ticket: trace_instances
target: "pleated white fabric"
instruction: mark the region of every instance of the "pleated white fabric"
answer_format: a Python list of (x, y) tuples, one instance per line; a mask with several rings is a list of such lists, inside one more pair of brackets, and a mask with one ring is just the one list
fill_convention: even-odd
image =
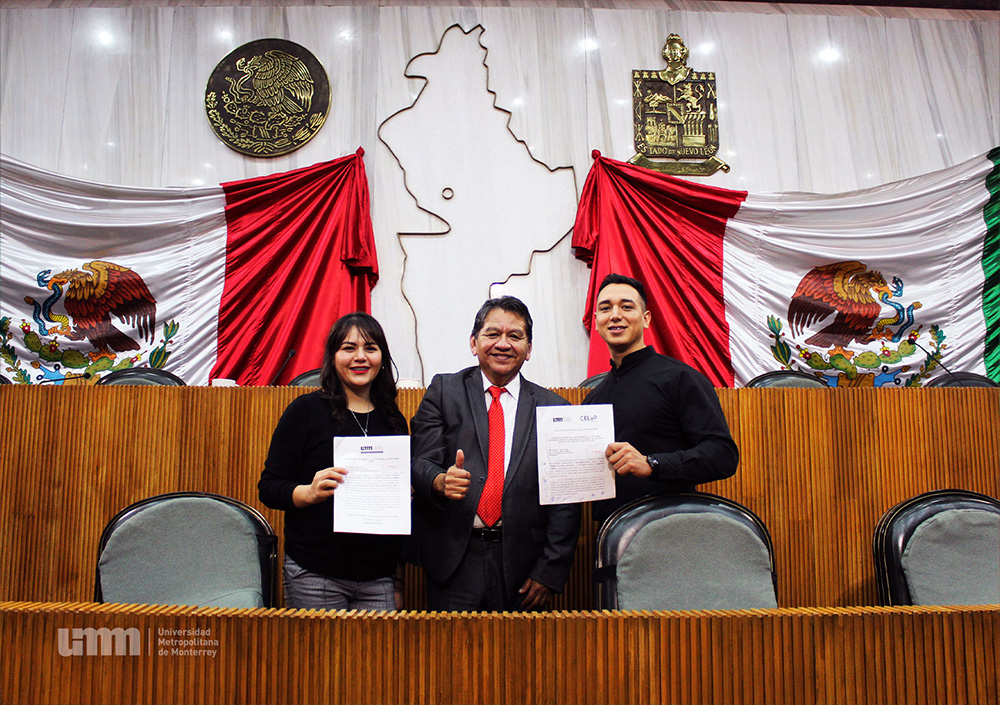
[[(0, 161), (0, 317), (9, 318), (3, 374), (22, 382), (58, 381), (88, 370), (97, 375), (132, 358), (132, 365), (143, 366), (169, 352), (163, 367), (191, 384), (206, 384), (216, 356), (217, 319), (223, 287), (226, 240), (225, 197), (221, 186), (198, 188), (132, 188), (87, 182), (40, 170), (4, 156)], [(112, 316), (112, 324), (139, 344), (138, 350), (116, 352), (114, 359), (95, 360), (97, 349), (86, 340), (71, 340), (66, 334), (73, 324), (65, 309), (65, 295), (45, 285), (54, 276), (69, 269), (88, 273), (85, 264), (102, 260), (131, 269), (141, 277), (155, 301), (156, 325), (152, 342), (141, 338), (135, 326)], [(112, 293), (95, 289), (92, 299), (108, 296)], [(45, 352), (30, 349), (40, 343)]]
[[(920, 371), (936, 353), (946, 368), (984, 374), (985, 318), (983, 308), (983, 244), (986, 231), (983, 209), (990, 196), (984, 180), (995, 165), (984, 156), (938, 172), (869, 189), (834, 195), (795, 193), (750, 195), (727, 225), (724, 246), (724, 295), (736, 385), (741, 386), (762, 372), (780, 369), (786, 359), (792, 368), (824, 375), (832, 385), (897, 386), (922, 382), (945, 372), (934, 361), (927, 376)], [(870, 290), (867, 295), (881, 304), (879, 320), (887, 319), (879, 337), (863, 345), (854, 340), (840, 350), (806, 341), (833, 320), (833, 314), (793, 332), (788, 311), (799, 284), (815, 267), (859, 261), (867, 271), (880, 272), (894, 294), (883, 297)]]

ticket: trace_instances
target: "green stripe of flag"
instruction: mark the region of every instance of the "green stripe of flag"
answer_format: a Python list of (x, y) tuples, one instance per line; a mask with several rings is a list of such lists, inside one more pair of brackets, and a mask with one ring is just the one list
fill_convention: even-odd
[(990, 196), (984, 210), (986, 229), (983, 251), (984, 286), (983, 295), (983, 304), (986, 326), (984, 358), (987, 375), (995, 381), (1000, 382), (1000, 147), (996, 147), (988, 153), (988, 157), (995, 165), (985, 180)]

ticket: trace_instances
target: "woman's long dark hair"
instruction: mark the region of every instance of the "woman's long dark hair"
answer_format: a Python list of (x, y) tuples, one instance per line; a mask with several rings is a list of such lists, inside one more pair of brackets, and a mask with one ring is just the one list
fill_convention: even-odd
[(405, 433), (407, 429), (397, 406), (397, 391), (392, 371), (393, 363), (384, 332), (379, 322), (367, 313), (355, 312), (342, 317), (333, 325), (327, 340), (321, 372), (321, 395), (330, 401), (332, 409), (332, 419), (337, 426), (348, 421), (348, 411), (346, 395), (334, 364), (335, 355), (352, 329), (356, 327), (364, 341), (377, 345), (382, 353), (381, 367), (370, 387), (370, 401), (388, 420), (391, 428), (398, 433)]

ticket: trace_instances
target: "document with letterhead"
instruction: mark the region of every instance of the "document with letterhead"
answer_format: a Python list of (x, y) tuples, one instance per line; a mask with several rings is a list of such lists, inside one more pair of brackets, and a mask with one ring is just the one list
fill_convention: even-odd
[(614, 440), (614, 418), (612, 404), (537, 407), (536, 419), (539, 489), (539, 500), (541, 505), (587, 502), (615, 497), (614, 472), (606, 457), (606, 449)]
[(334, 492), (333, 531), (347, 533), (388, 534), (410, 534), (411, 521), (410, 460), (410, 436), (334, 437), (334, 466), (345, 468), (348, 472), (343, 482)]

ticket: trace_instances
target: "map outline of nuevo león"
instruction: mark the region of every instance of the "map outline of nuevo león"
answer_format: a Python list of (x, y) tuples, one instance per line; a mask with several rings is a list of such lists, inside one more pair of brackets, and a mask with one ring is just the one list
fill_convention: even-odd
[(431, 233), (399, 232), (398, 237), (405, 255), (402, 291), (415, 316), (417, 348), (425, 384), (434, 373), (450, 372), (475, 363), (463, 341), (468, 339), (476, 310), (491, 294), (491, 286), (530, 272), (533, 254), (552, 250), (571, 230), (576, 212), (575, 180), (572, 167), (549, 167), (532, 157), (525, 143), (509, 129), (510, 112), (496, 106), (496, 94), (490, 90), (486, 46), (481, 42), (485, 29), (479, 24), (467, 32), (455, 24), (446, 30), (436, 51), (415, 56), (408, 64), (404, 76), (425, 82), (412, 104), (384, 120), (377, 133), (403, 169), (406, 188), (419, 207), (447, 224), (445, 232)]

